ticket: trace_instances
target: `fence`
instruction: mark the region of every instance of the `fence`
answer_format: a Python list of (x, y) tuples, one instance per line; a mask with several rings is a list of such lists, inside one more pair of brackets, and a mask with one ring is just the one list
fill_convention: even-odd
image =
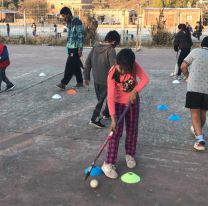
[(4, 10), (0, 11), (1, 15), (0, 28), (0, 35), (3, 36), (13, 36), (11, 37), (20, 36), (24, 36), (25, 38), (31, 36), (52, 36), (63, 32), (64, 30), (63, 20), (57, 16), (53, 14), (49, 14), (46, 9), (29, 9), (25, 10), (15, 11)]
[[(90, 10), (88, 11), (90, 15), (95, 17), (98, 21), (98, 27), (97, 32), (100, 38), (103, 39), (107, 32), (114, 29), (118, 31), (121, 35), (123, 43), (131, 41), (151, 41), (151, 26), (156, 24), (158, 18), (160, 13), (160, 9), (145, 9), (137, 11), (134, 10), (98, 9), (95, 10)], [(28, 37), (38, 36), (45, 37), (61, 37), (65, 38), (67, 34), (66, 29), (64, 25), (63, 20), (57, 15), (49, 13), (46, 9), (28, 9), (26, 10), (14, 11), (10, 11), (0, 10), (1, 15), (0, 30), (0, 36), (6, 36), (15, 37), (22, 36), (26, 39)], [(189, 9), (185, 10), (181, 9), (164, 9), (164, 18), (166, 21), (166, 27), (172, 32), (176, 31), (177, 25), (180, 21), (180, 23), (188, 21), (191, 22), (195, 22), (199, 19), (200, 13), (200, 9)], [(81, 18), (84, 23), (83, 11), (80, 12)]]

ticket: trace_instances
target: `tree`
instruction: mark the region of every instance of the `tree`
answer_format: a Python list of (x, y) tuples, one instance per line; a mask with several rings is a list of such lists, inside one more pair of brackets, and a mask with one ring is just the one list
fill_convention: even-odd
[(20, 2), (20, 0), (4, 0), (4, 7), (6, 7), (6, 8), (14, 10), (14, 9), (18, 9)]
[(197, 1), (198, 0), (154, 0), (150, 1), (150, 6), (155, 7), (162, 7), (164, 6), (166, 8), (171, 7), (169, 8), (174, 8), (178, 7), (180, 8), (187, 7), (188, 3), (190, 2), (190, 3), (192, 7), (196, 5)]

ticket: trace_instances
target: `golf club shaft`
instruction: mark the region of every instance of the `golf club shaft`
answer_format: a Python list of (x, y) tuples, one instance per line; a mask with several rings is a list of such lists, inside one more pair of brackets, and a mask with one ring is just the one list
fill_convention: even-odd
[[(85, 182), (89, 176), (96, 162), (100, 156), (105, 147), (112, 136), (113, 136), (114, 132), (115, 131), (111, 131), (109, 135), (107, 137), (105, 141), (102, 145), (96, 157), (93, 162), (89, 168), (87, 173), (85, 177)], [(131, 104), (130, 102), (129, 102), (127, 107), (125, 108), (123, 112), (119, 118), (118, 123), (117, 121), (116, 127), (118, 126), (123, 119)]]
[[(114, 132), (115, 131), (111, 131), (107, 137), (105, 141), (101, 147), (96, 158), (95, 157), (94, 164), (100, 156), (103, 150), (112, 136), (113, 136)], [(125, 108), (123, 112), (119, 118), (118, 123), (117, 121), (116, 128), (118, 126), (123, 119), (126, 113), (129, 108), (131, 103), (130, 102), (126, 108)]]

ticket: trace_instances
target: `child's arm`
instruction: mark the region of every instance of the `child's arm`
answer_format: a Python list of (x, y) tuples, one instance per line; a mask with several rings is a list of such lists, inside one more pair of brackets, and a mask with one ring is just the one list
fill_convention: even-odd
[(90, 75), (92, 64), (91, 60), (93, 52), (93, 49), (91, 49), (90, 53), (89, 53), (87, 58), (85, 62), (85, 65), (83, 73), (85, 82), (86, 84), (88, 80), (88, 84), (90, 80)]
[(116, 62), (116, 52), (114, 48), (112, 48), (109, 53), (108, 55), (109, 59), (109, 61), (110, 69)]
[(113, 75), (115, 70), (114, 67), (115, 69), (114, 65), (110, 70), (108, 75), (107, 84), (107, 100), (109, 111), (109, 112), (112, 118), (115, 114), (115, 80), (113, 79)]
[(137, 76), (140, 80), (139, 82), (134, 89), (137, 93), (141, 93), (140, 92), (149, 82), (149, 78), (147, 74), (144, 70), (143, 67), (142, 67), (137, 63), (135, 63), (136, 72)]
[(116, 127), (116, 122), (117, 122), (115, 110), (115, 80), (113, 79), (113, 75), (115, 71), (115, 66), (113, 66), (110, 70), (109, 74), (108, 75), (108, 79), (107, 83), (108, 85), (107, 96), (107, 100), (109, 111), (111, 117), (112, 123), (111, 121), (110, 131), (114, 131)]
[(138, 76), (140, 80), (139, 82), (136, 86), (131, 92), (130, 94), (129, 101), (133, 104), (137, 97), (137, 94), (147, 85), (149, 81), (149, 77), (148, 76), (144, 71), (144, 70), (139, 64), (135, 63), (134, 65), (134, 69), (135, 67), (137, 78)]

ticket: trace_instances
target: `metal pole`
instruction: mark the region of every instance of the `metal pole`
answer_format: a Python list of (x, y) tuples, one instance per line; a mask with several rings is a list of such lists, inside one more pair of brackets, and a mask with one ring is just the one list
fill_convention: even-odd
[(24, 9), (24, 31), (25, 43), (27, 42), (27, 30), (26, 17), (26, 9)]
[(121, 27), (121, 41), (124, 46), (125, 31), (125, 10), (123, 10), (122, 13), (122, 20), (121, 24), (122, 22)]
[(139, 2), (138, 6), (139, 4), (139, 10), (137, 14), (137, 29), (136, 44), (136, 50), (137, 52), (141, 50), (141, 26), (142, 22), (140, 22), (140, 18), (142, 18), (141, 4)]

